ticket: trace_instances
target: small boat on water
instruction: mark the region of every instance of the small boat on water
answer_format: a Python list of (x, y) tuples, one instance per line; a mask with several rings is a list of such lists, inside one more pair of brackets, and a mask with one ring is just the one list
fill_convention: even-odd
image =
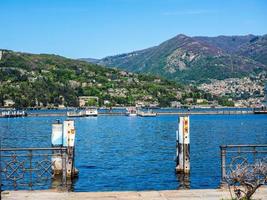
[(68, 117), (82, 117), (83, 115), (82, 111), (68, 111), (67, 114)]
[(253, 110), (254, 114), (267, 114), (267, 107), (265, 106), (260, 107), (262, 108), (254, 108)]
[(8, 110), (6, 111), (1, 111), (0, 114), (0, 118), (9, 118), (22, 117), (26, 117), (27, 115), (27, 113), (26, 112), (22, 110), (23, 111), (17, 110)]
[(137, 111), (136, 107), (129, 107), (125, 109), (127, 110), (126, 114), (128, 116), (137, 116)]
[(98, 116), (98, 112), (97, 108), (88, 108), (90, 109), (86, 109), (85, 112), (85, 116)]
[(256, 110), (255, 109), (254, 114), (267, 114), (267, 110)]
[(156, 117), (157, 115), (157, 113), (151, 110), (147, 110), (149, 111), (144, 112), (146, 111), (138, 111), (137, 115), (143, 117)]
[(84, 110), (75, 111), (71, 111), (67, 112), (67, 116), (70, 117), (87, 117), (94, 116), (98, 116), (98, 112), (97, 108), (88, 108)]

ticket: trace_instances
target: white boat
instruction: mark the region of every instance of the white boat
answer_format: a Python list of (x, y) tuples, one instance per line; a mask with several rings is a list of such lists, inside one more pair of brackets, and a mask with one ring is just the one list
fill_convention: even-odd
[(95, 108), (89, 108), (85, 110), (85, 116), (98, 116), (98, 110)]
[(98, 115), (98, 111), (97, 108), (86, 108), (88, 109), (77, 111), (71, 111), (67, 112), (67, 116), (70, 117), (83, 117), (96, 116)]
[(129, 116), (136, 116), (137, 114), (137, 112), (136, 107), (128, 107), (127, 110), (126, 115)]
[(83, 117), (83, 112), (81, 111), (68, 111), (67, 114), (68, 117)]
[(157, 115), (157, 113), (151, 110), (146, 111), (148, 112), (143, 111), (139, 111), (137, 114), (138, 116), (145, 117), (156, 117)]

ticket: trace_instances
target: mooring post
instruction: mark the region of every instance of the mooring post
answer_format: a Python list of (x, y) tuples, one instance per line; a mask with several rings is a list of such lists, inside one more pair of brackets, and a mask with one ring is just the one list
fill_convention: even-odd
[(178, 121), (179, 125), (178, 131), (176, 134), (176, 139), (177, 141), (178, 138), (178, 142), (176, 141), (177, 146), (176, 149), (177, 147), (176, 153), (177, 151), (177, 161), (176, 172), (179, 173), (183, 173), (187, 174), (190, 173), (190, 134), (189, 125), (189, 116), (180, 116)]
[(74, 164), (74, 149), (75, 133), (74, 120), (66, 120), (64, 121), (63, 136), (63, 146), (67, 147), (67, 161), (66, 165), (67, 171), (67, 177), (73, 177), (75, 173)]
[(62, 183), (63, 187), (67, 188), (67, 180), (66, 165), (67, 153), (65, 149), (61, 151), (62, 161)]
[(56, 122), (52, 124), (52, 134), (51, 139), (52, 147), (66, 147), (68, 151), (54, 151), (53, 154), (52, 158), (54, 174), (60, 174), (63, 176), (63, 180), (65, 179), (64, 177), (71, 178), (75, 175), (76, 172), (74, 166), (74, 149), (75, 133), (74, 120), (65, 120), (62, 125), (58, 119)]
[(226, 146), (220, 146), (221, 152), (221, 187), (225, 187), (224, 186), (226, 183)]
[[(56, 120), (56, 122), (52, 124), (52, 130), (51, 141), (52, 147), (62, 147), (63, 145), (63, 125), (64, 124), (60, 123), (60, 120)], [(53, 165), (52, 168), (54, 172), (55, 175), (61, 174), (63, 173), (62, 160), (61, 152), (54, 150), (53, 149), (52, 156), (52, 161)]]
[(179, 132), (177, 129), (176, 134), (176, 166), (178, 166), (180, 162), (179, 159), (179, 152), (181, 147), (179, 145)]

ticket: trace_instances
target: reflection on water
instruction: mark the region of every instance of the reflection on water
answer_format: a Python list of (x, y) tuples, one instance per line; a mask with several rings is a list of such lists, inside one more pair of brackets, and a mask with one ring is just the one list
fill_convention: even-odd
[(60, 190), (65, 191), (74, 191), (74, 186), (77, 181), (78, 181), (78, 177), (73, 177), (75, 178), (71, 179), (68, 178), (66, 182), (66, 185), (63, 186), (62, 183), (62, 176), (57, 175), (59, 176), (54, 176), (54, 178), (52, 179), (50, 188), (52, 189), (56, 189), (60, 191)]
[(184, 174), (178, 173), (177, 175), (177, 179), (179, 183), (178, 188), (179, 189), (190, 189), (190, 174)]
[[(190, 177), (177, 177), (175, 170), (175, 145), (175, 132), (177, 128), (177, 124), (178, 116), (160, 116), (152, 118), (131, 117), (121, 116), (100, 116), (92, 118), (79, 118), (75, 119), (77, 132), (76, 149), (76, 167), (80, 170), (79, 177), (73, 185), (73, 190), (78, 191), (150, 190), (176, 189), (181, 187), (200, 188), (217, 188), (220, 183), (220, 151), (219, 146), (222, 144), (256, 144), (267, 143), (267, 115), (204, 115), (198, 116), (191, 116), (191, 141), (190, 148), (191, 168)], [(65, 117), (28, 117), (26, 118), (0, 119), (0, 134), (3, 139), (2, 144), (3, 147), (49, 147), (51, 138), (51, 125), (54, 120), (59, 119), (63, 120)]]

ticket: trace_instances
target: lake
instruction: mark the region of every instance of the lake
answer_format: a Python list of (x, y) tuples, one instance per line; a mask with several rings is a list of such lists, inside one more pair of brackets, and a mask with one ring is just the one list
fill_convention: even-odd
[[(104, 116), (81, 118), (75, 118), (76, 133), (76, 158), (75, 163), (80, 172), (79, 177), (75, 182), (73, 186), (75, 191), (114, 191), (137, 190), (167, 190), (176, 189), (180, 186), (179, 178), (175, 173), (176, 132), (178, 125), (178, 116), (165, 115), (150, 118), (119, 116)], [(191, 139), (190, 150), (191, 161), (190, 188), (217, 188), (220, 183), (220, 151), (219, 146), (223, 144), (267, 144), (267, 115), (190, 115)], [(57, 119), (65, 120), (65, 117), (26, 117), (24, 118), (4, 118), (0, 119), (0, 134), (2, 138), (2, 147), (51, 147), (51, 124)]]

